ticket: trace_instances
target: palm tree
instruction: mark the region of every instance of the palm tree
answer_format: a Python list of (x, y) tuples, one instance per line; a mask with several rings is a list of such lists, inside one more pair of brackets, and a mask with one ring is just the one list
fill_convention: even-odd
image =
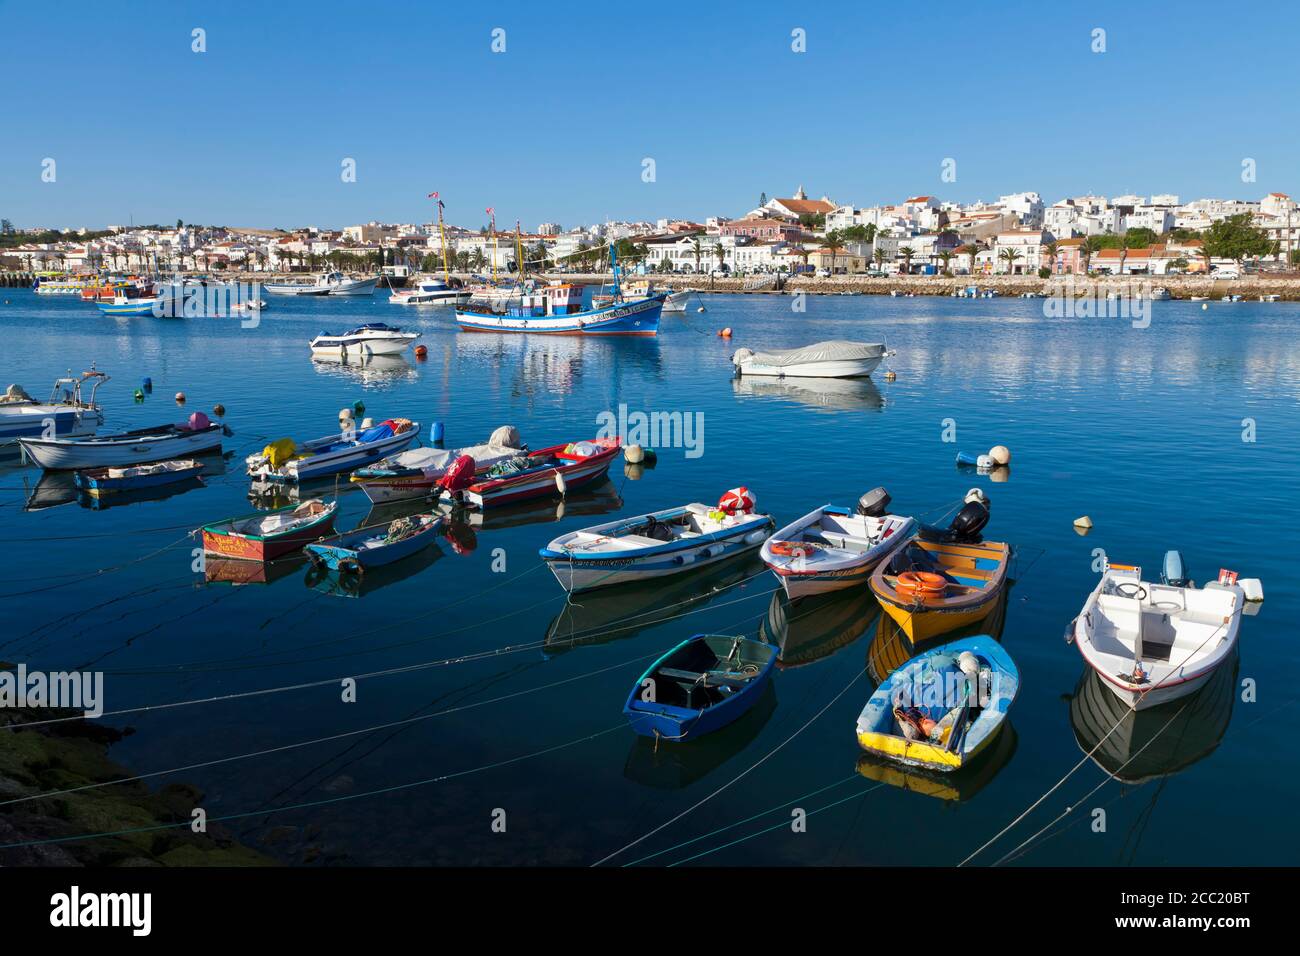
[(692, 240), (692, 249), (696, 265), (696, 272), (700, 273), (700, 264), (702, 253), (702, 248), (699, 237), (695, 236)]
[(1211, 272), (1212, 262), (1212, 253), (1208, 245), (1208, 244), (1203, 243), (1199, 251), (1199, 255), (1205, 260), (1205, 271), (1207, 275)]
[(973, 276), (975, 272), (975, 260), (981, 248), (975, 243), (967, 243), (956, 251), (967, 256), (969, 261), (968, 268), (968, 273)]
[(810, 255), (810, 251), (805, 247), (801, 247), (797, 254), (801, 256), (803, 268), (802, 272), (806, 272), (808, 267), (808, 262)]
[(1007, 248), (1002, 250), (999, 254), (999, 258), (1003, 260), (1007, 263), (1007, 274), (1014, 274), (1014, 262), (1021, 258), (1020, 252), (1014, 249)]
[(1084, 241), (1082, 245), (1082, 251), (1084, 259), (1084, 274), (1090, 273), (1090, 263), (1092, 255), (1101, 248), (1101, 239), (1097, 236), (1088, 236)]
[(877, 265), (879, 271), (883, 271), (883, 265), (886, 258), (886, 254), (882, 248), (876, 247), (873, 252), (873, 257)]
[(904, 274), (910, 274), (910, 265), (912, 257), (915, 255), (915, 250), (909, 246), (904, 246), (899, 248), (898, 253), (904, 258)]
[(1056, 271), (1056, 259), (1058, 251), (1058, 245), (1056, 241), (1051, 241), (1044, 244), (1042, 248), (1048, 259), (1050, 269), (1054, 274)]
[(841, 233), (837, 230), (831, 230), (825, 236), (821, 244), (831, 253), (831, 267), (830, 271), (833, 277), (835, 273), (835, 266), (837, 254), (842, 247), (843, 238)]
[(950, 251), (946, 250), (939, 253), (938, 256), (942, 264), (944, 274), (950, 273), (950, 264), (954, 254)]
[(1121, 244), (1120, 255), (1120, 263), (1119, 274), (1124, 276), (1126, 263), (1128, 253), (1128, 248), (1126, 244)]

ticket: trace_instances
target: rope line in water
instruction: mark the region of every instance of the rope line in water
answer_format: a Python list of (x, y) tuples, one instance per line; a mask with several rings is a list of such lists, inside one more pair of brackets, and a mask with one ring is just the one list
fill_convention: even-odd
[[(334, 741), (416, 723), (508, 700), (571, 683), (638, 663), (659, 655), (657, 651), (652, 653), (551, 683), (510, 693), (486, 700), (460, 705), (431, 713), (387, 722), (367, 727), (249, 752), (136, 775), (59, 790), (43, 792), (0, 801), (0, 807), (61, 796), (114, 785), (135, 782), (180, 772), (189, 771), (292, 750), (320, 743)], [(19, 730), (28, 725), (11, 725), (12, 729)]]
[[(311, 808), (411, 789), (487, 771), (566, 749), (624, 728), (627, 723), (621, 722), (612, 727), (560, 744), (522, 755), (469, 769), (367, 791), (289, 805), (206, 818), (208, 822), (226, 822), (283, 812), (289, 810)], [(12, 849), (32, 846), (86, 841), (111, 837), (189, 827), (193, 821), (186, 821), (95, 833), (0, 844), (0, 849)]]

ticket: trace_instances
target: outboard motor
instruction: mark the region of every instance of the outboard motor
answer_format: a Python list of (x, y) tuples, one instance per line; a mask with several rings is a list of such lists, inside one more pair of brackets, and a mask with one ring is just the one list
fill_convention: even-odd
[(969, 501), (959, 510), (950, 523), (946, 536), (948, 541), (967, 543), (975, 543), (981, 540), (981, 532), (990, 519), (989, 507), (984, 503), (979, 501)]
[(1193, 586), (1191, 580), (1186, 573), (1183, 558), (1180, 552), (1176, 550), (1169, 550), (1164, 555), (1162, 571), (1162, 582), (1170, 586), (1184, 588)]
[(877, 487), (861, 496), (857, 505), (857, 514), (866, 517), (881, 517), (888, 513), (887, 510), (892, 498), (884, 487)]

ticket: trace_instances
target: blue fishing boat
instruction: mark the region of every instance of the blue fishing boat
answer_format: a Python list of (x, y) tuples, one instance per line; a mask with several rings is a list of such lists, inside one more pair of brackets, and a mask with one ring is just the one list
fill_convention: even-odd
[(416, 553), (432, 543), (445, 519), (441, 516), (430, 514), (418, 514), (328, 537), (306, 546), (305, 550), (312, 563), (318, 567), (334, 571), (361, 573), (370, 568), (391, 564)]
[(196, 460), (169, 460), (155, 463), (128, 467), (109, 467), (76, 471), (73, 477), (77, 488), (92, 496), (154, 488), (199, 477), (204, 465)]
[(1006, 650), (992, 636), (982, 635), (949, 643), (919, 655), (892, 672), (876, 689), (858, 718), (856, 730), (860, 746), (869, 753), (910, 766), (946, 772), (966, 766), (983, 752), (1000, 733), (1019, 686), (1018, 670)]
[(113, 316), (140, 316), (157, 314), (161, 316), (165, 312), (162, 297), (133, 297), (123, 294), (119, 294), (109, 301), (99, 301), (97, 305), (102, 314)]
[(758, 640), (737, 636), (697, 635), (676, 646), (652, 664), (631, 690), (623, 710), (633, 730), (642, 735), (675, 741), (685, 741), (698, 738), (732, 723), (756, 703), (769, 680), (778, 656), (778, 648)]
[(246, 457), (247, 474), (253, 479), (272, 484), (301, 482), (332, 475), (367, 465), (407, 449), (419, 436), (419, 423), (396, 417), (360, 429), (350, 428), (338, 433), (299, 443), (290, 438), (282, 438), (268, 444), (261, 451)]

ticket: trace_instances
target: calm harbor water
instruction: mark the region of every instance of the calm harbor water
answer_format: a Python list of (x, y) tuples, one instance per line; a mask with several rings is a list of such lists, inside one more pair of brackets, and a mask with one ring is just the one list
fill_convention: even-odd
[[(42, 668), (104, 671), (107, 710), (225, 697), (107, 719), (133, 731), (110, 752), (129, 772), (143, 774), (263, 751), (272, 752), (150, 779), (197, 786), (206, 812), (246, 844), (286, 864), (591, 864), (691, 810), (612, 860), (613, 864), (957, 864), (1071, 770), (1120, 714), (1061, 635), (1095, 583), (1094, 549), (1157, 572), (1165, 549), (1179, 548), (1198, 582), (1226, 567), (1263, 580), (1267, 602), (1242, 624), (1239, 662), (1183, 710), (1141, 715), (976, 863), (999, 860), (1077, 801), (1081, 807), (1013, 858), (1025, 864), (1283, 864), (1300, 834), (1294, 722), (1300, 697), (1300, 657), (1292, 640), (1299, 596), (1286, 542), (1294, 532), (1300, 375), (1295, 304), (1155, 302), (1149, 329), (1117, 319), (1044, 319), (1041, 301), (810, 297), (802, 314), (784, 297), (708, 296), (706, 313), (666, 316), (656, 341), (608, 341), (460, 334), (445, 310), (406, 310), (375, 299), (274, 299), (255, 330), (231, 320), (108, 319), (81, 303), (4, 289), (0, 378), (43, 398), (55, 376), (96, 363), (114, 377), (101, 391), (107, 432), (159, 423), (224, 403), (233, 455), (200, 486), (160, 499), (85, 508), (66, 485), (12, 459), (0, 463), (0, 534), (7, 560), (0, 586), (0, 659)], [(987, 537), (1016, 545), (1015, 583), (987, 629), (999, 635), (1021, 669), (1022, 686), (1003, 745), (973, 774), (938, 782), (860, 761), (853, 723), (880, 675), (907, 656), (866, 592), (789, 608), (755, 559), (650, 587), (566, 600), (536, 551), (563, 530), (718, 495), (743, 483), (780, 522), (884, 484), (898, 511), (938, 519), (973, 485), (993, 500)], [(447, 446), (480, 442), (496, 426), (513, 423), (532, 447), (593, 436), (602, 411), (661, 411), (703, 416), (703, 454), (663, 446), (655, 468), (630, 477), (619, 463), (605, 486), (462, 525), (436, 548), (343, 594), (296, 563), (274, 568), (268, 582), (231, 583), (229, 567), (193, 572), (189, 528), (251, 510), (241, 458), (277, 437), (313, 438), (335, 430), (338, 410), (360, 400), (369, 416), (445, 422)], [(762, 634), (783, 644), (783, 667), (764, 701), (733, 728), (691, 746), (654, 748), (628, 731), (619, 712), (630, 685), (658, 652), (697, 632)], [(728, 358), (735, 347), (790, 347), (830, 337), (887, 341), (898, 380), (802, 386), (732, 380)], [(370, 320), (420, 329), (428, 358), (358, 367), (312, 361), (308, 339)], [(980, 453), (1005, 443), (1015, 458), (1003, 482), (954, 467), (955, 452)], [(341, 488), (341, 529), (367, 517), (365, 496)], [(342, 703), (338, 679), (358, 677), (356, 703)], [(808, 812), (806, 833), (791, 832), (793, 807)], [(1071, 525), (1086, 513), (1096, 528), (1084, 538)], [(140, 403), (131, 394), (146, 376), (155, 390)], [(1106, 832), (1094, 832), (1092, 808), (1106, 808)], [(1244, 679), (1256, 681), (1257, 701), (1242, 701)]]

